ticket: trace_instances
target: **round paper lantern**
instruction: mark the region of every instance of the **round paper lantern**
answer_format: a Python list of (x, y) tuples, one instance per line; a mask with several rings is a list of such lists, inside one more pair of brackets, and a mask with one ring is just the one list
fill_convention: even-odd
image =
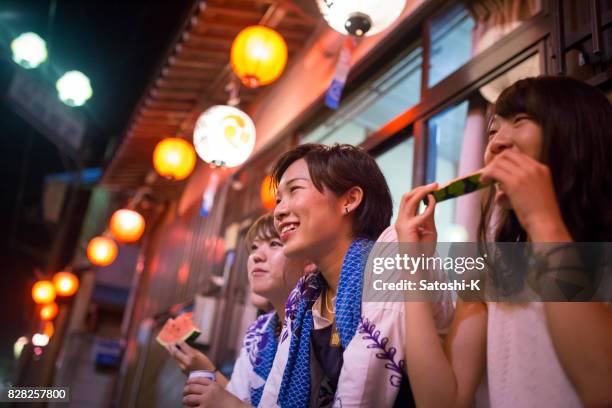
[(56, 292), (58, 296), (72, 296), (77, 290), (79, 286), (79, 281), (77, 277), (73, 274), (65, 271), (56, 273), (53, 278), (53, 283), (55, 287)]
[(80, 71), (68, 71), (56, 82), (56, 87), (59, 99), (67, 105), (73, 107), (82, 106), (93, 94), (93, 92), (89, 78)]
[(287, 46), (282, 36), (277, 32), (270, 28), (260, 25), (255, 25), (243, 29), (234, 40), (231, 50), (231, 65), (234, 72), (241, 80), (244, 85), (250, 88), (254, 88), (271, 83), (277, 79), (282, 73), (286, 65), (287, 59)]
[(374, 35), (386, 29), (400, 16), (406, 5), (406, 0), (386, 0), (382, 6), (380, 0), (363, 0), (351, 1), (347, 0), (341, 1), (317, 0), (318, 6), (324, 18), (333, 29), (343, 34), (353, 35), (358, 37)]
[(90, 262), (95, 265), (100, 266), (108, 266), (114, 261), (118, 253), (118, 249), (116, 243), (111, 239), (103, 236), (99, 236), (92, 239), (89, 243), (87, 249), (87, 255)]
[(224, 105), (217, 105), (208, 109), (200, 115), (195, 125), (193, 141), (197, 153), (205, 162), (221, 166), (234, 167), (244, 163), (251, 153), (255, 145), (256, 132), (254, 124), (248, 115), (235, 107)]
[(55, 318), (58, 313), (58, 307), (56, 303), (54, 301), (43, 306), (42, 307), (40, 311), (40, 318), (43, 320), (51, 320)]
[(32, 337), (32, 344), (35, 346), (41, 347), (45, 347), (49, 342), (49, 336), (45, 334), (39, 333), (35, 333)]
[(273, 185), (271, 176), (267, 175), (264, 179), (261, 185), (260, 193), (260, 197), (263, 205), (265, 209), (271, 210), (275, 208), (276, 204), (276, 190)]
[(116, 240), (125, 243), (132, 243), (138, 241), (143, 235), (145, 228), (145, 221), (141, 214), (135, 211), (127, 209), (121, 209), (114, 212), (110, 221), (110, 230)]
[(47, 59), (48, 54), (47, 51), (46, 43), (38, 34), (31, 32), (23, 33), (13, 40), (11, 44), (11, 49), (13, 53), (13, 60), (21, 66), (27, 69), (35, 68)]
[(47, 280), (41, 280), (36, 282), (33, 286), (32, 291), (32, 297), (34, 301), (39, 304), (46, 304), (54, 301), (56, 296), (55, 288), (51, 281)]
[(185, 140), (180, 138), (165, 138), (156, 145), (153, 156), (153, 162), (155, 170), (163, 177), (173, 180), (182, 180), (188, 177), (192, 172), (195, 166), (196, 158), (193, 146)]

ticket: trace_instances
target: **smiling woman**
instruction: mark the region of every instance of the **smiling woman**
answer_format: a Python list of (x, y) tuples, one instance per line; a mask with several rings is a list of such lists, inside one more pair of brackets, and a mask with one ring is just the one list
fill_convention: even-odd
[(213, 382), (200, 378), (190, 378), (184, 390), (185, 396), (184, 403), (190, 406), (204, 403), (210, 406), (241, 406), (237, 398), (250, 406), (258, 406), (276, 351), (281, 326), (285, 316), (285, 306), (289, 293), (305, 270), (306, 262), (300, 259), (288, 259), (283, 253), (283, 245), (275, 228), (272, 214), (267, 214), (257, 219), (249, 229), (246, 235), (246, 244), (249, 250), (249, 256), (247, 262), (247, 270), (253, 293), (267, 299), (275, 310), (260, 316), (247, 330), (231, 379), (228, 381), (215, 367), (208, 357), (184, 343), (169, 347), (169, 351), (185, 371), (200, 370), (216, 371), (217, 382)]
[(402, 304), (361, 302), (364, 268), (374, 242), (389, 225), (392, 211), (391, 196), (385, 179), (374, 159), (361, 149), (350, 145), (336, 145), (304, 144), (284, 154), (275, 165), (272, 176), (278, 186), (275, 224), (283, 242), (285, 255), (290, 258), (308, 258), (318, 266), (318, 272), (301, 280), (291, 294), (287, 304), (286, 319), (275, 361), (265, 386), (261, 406), (324, 406), (337, 405), (370, 407), (411, 406), (409, 382), (403, 371), (401, 339), (403, 323)]
[[(530, 302), (467, 302), (460, 299), (444, 347), (438, 344), (429, 305), (416, 302), (405, 303), (406, 329), (405, 355), (408, 374), (416, 380), (411, 383), (415, 399), (421, 406), (472, 406), (481, 379), (486, 375), (491, 407), (542, 406), (612, 406), (612, 311), (609, 304), (588, 301), (572, 302), (546, 301), (546, 284), (553, 279), (566, 279), (561, 273), (570, 269), (585, 282), (591, 282), (593, 269), (586, 267), (587, 261), (597, 266), (602, 260), (570, 243), (609, 242), (612, 238), (612, 155), (612, 107), (604, 95), (593, 87), (572, 78), (545, 76), (520, 80), (502, 92), (494, 106), (495, 116), (489, 128), (489, 138), (481, 182), (495, 180), (496, 184), (482, 218), (481, 235), (482, 242), (531, 243), (533, 254), (515, 259), (516, 268), (495, 267), (491, 273), (493, 286), (505, 294), (518, 294), (534, 281), (541, 293)], [(404, 196), (396, 226), (400, 241), (413, 243), (436, 242), (435, 201), (422, 213), (418, 214), (418, 202), (436, 189), (436, 183), (417, 188)], [(553, 266), (550, 256), (555, 252), (565, 258)], [(568, 266), (567, 261), (576, 255), (581, 252), (581, 261)], [(545, 259), (539, 268), (532, 267), (534, 259)], [(427, 226), (428, 236), (421, 234), (422, 225)], [(497, 257), (509, 262), (511, 254)]]

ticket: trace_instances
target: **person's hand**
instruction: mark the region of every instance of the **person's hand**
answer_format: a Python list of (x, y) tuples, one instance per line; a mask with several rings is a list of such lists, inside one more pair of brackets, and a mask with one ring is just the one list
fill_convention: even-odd
[(188, 345), (183, 341), (166, 347), (171, 356), (175, 359), (184, 373), (188, 373), (197, 370), (207, 370), (211, 371), (215, 370), (215, 367), (211, 360), (204, 354)]
[[(401, 201), (397, 219), (395, 223), (395, 227), (398, 237), (398, 242), (403, 243), (436, 244), (437, 240), (437, 232), (434, 219), (434, 215), (436, 203), (432, 192), (438, 188), (438, 183), (432, 183), (427, 185), (418, 187), (410, 192), (403, 195)], [(424, 212), (419, 215), (419, 205), (425, 197), (428, 197), (428, 204)], [(433, 251), (434, 245), (431, 246)]]
[(497, 188), (507, 195), (519, 221), (530, 237), (533, 242), (562, 242), (571, 239), (563, 221), (555, 193), (550, 170), (545, 164), (539, 162), (530, 156), (516, 149), (506, 149), (492, 160), (482, 171), (480, 181), (484, 183), (494, 180), (498, 183)]
[(229, 408), (246, 406), (244, 403), (216, 382), (212, 381), (208, 378), (196, 377), (187, 380), (183, 393), (184, 397), (182, 401), (185, 406), (203, 408), (209, 407), (225, 407)]

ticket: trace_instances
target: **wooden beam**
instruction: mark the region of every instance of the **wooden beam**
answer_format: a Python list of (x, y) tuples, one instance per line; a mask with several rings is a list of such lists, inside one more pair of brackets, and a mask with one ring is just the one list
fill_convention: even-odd
[(170, 110), (187, 112), (192, 110), (194, 106), (194, 103), (180, 102), (176, 102), (158, 101), (148, 97), (145, 101), (145, 106), (155, 109), (166, 109)]
[(211, 71), (213, 70), (206, 71), (198, 69), (187, 68), (171, 66), (163, 69), (162, 72), (163, 77), (170, 80), (177, 80), (182, 78), (190, 80), (194, 80), (198, 79), (203, 80), (207, 80), (215, 77), (218, 71)]
[(187, 100), (195, 100), (200, 94), (197, 89), (195, 90), (182, 90), (160, 89), (152, 89), (150, 93), (154, 98), (162, 100), (176, 100), (180, 101)]
[(155, 83), (155, 86), (160, 89), (177, 90), (189, 90), (202, 89), (206, 86), (207, 82), (206, 80), (187, 80), (185, 79), (173, 80), (165, 78), (158, 78)]

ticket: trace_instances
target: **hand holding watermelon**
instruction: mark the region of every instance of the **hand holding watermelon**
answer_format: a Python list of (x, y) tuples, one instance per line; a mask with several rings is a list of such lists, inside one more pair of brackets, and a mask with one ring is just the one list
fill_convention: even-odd
[(198, 328), (191, 320), (192, 313), (188, 312), (180, 315), (174, 319), (170, 318), (167, 320), (156, 339), (164, 347), (171, 344), (176, 344), (177, 342), (184, 341), (193, 345), (193, 343), (201, 333)]
[(176, 343), (167, 345), (166, 348), (170, 354), (177, 362), (184, 373), (188, 373), (197, 370), (203, 370), (214, 371), (215, 367), (211, 360), (206, 355), (190, 346), (183, 341)]

